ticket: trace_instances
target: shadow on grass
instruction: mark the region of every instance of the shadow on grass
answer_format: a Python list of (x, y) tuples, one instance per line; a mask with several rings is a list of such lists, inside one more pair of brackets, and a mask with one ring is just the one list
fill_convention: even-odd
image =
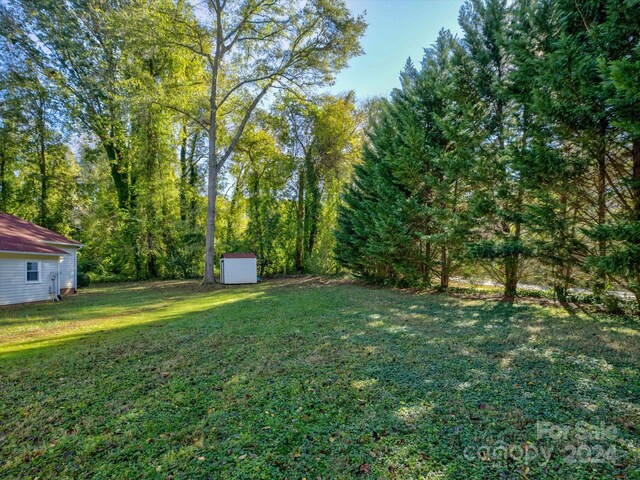
[(30, 344), (28, 353), (11, 353), (0, 360), (0, 476), (150, 477), (201, 478), (361, 477), (506, 478), (522, 477), (526, 466), (521, 462), (466, 459), (463, 454), (484, 445), (536, 443), (536, 422), (547, 421), (562, 425), (604, 422), (619, 429), (614, 443), (628, 454), (620, 463), (566, 465), (560, 443), (549, 463), (528, 465), (530, 478), (607, 478), (632, 472), (638, 457), (624, 450), (638, 443), (638, 326), (632, 321), (585, 317), (558, 309), (438, 296), (419, 296), (347, 285), (324, 284), (303, 279), (228, 290), (196, 292), (186, 299), (182, 286), (167, 288), (155, 297), (147, 290), (115, 289), (76, 306), (94, 308), (94, 299), (106, 307), (131, 295), (124, 308), (150, 308), (156, 301), (167, 301), (174, 309), (142, 311), (156, 316), (107, 331), (64, 334), (56, 345)]

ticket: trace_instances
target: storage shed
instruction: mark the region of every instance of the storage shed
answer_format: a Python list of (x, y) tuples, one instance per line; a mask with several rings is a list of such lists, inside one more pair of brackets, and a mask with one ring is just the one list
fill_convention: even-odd
[(257, 262), (256, 255), (252, 253), (227, 253), (222, 255), (220, 262), (220, 282), (223, 284), (250, 284), (257, 283)]

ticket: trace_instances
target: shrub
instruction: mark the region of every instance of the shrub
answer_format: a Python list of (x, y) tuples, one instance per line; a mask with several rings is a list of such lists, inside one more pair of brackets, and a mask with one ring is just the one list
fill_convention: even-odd
[(87, 273), (83, 272), (78, 272), (77, 279), (77, 284), (78, 288), (84, 288), (89, 287), (91, 282), (90, 277)]

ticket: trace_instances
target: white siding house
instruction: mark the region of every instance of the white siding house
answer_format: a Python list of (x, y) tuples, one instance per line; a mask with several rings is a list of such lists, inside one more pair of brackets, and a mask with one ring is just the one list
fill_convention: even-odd
[(78, 247), (76, 247), (57, 245), (57, 248), (67, 252), (68, 256), (61, 256), (59, 268), (60, 274), (60, 288), (62, 292), (75, 292), (77, 289), (77, 253)]
[(77, 252), (81, 244), (47, 229), (5, 213), (0, 212), (0, 305), (5, 305), (38, 301), (59, 299), (61, 295), (73, 293), (77, 290)]
[[(0, 305), (30, 302), (51, 299), (53, 290), (58, 296), (59, 290), (52, 280), (52, 276), (58, 273), (59, 256), (29, 255), (23, 255), (0, 253)], [(27, 280), (26, 275), (27, 263), (34, 264), (36, 275), (32, 275), (33, 280)]]

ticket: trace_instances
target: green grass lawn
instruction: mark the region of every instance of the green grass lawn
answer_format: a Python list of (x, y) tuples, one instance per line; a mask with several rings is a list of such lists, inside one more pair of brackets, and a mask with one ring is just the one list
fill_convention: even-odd
[(640, 324), (631, 318), (601, 316), (531, 303), (511, 305), (492, 300), (405, 293), (316, 279), (271, 281), (255, 286), (207, 290), (192, 282), (141, 283), (89, 288), (61, 303), (0, 308), (0, 478), (385, 478), (589, 479), (598, 478), (640, 478)]

